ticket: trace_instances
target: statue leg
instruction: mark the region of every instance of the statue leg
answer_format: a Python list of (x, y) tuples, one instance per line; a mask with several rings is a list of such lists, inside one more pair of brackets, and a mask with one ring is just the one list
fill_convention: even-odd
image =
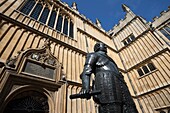
[(99, 113), (123, 113), (123, 111), (122, 106), (118, 103), (113, 103), (109, 104), (100, 104), (99, 107)]
[(138, 113), (138, 112), (136, 108), (135, 104), (132, 98), (127, 86), (126, 85), (126, 84), (121, 83), (122, 88), (121, 86), (121, 88), (123, 97), (123, 104), (124, 102), (123, 109), (123, 113)]

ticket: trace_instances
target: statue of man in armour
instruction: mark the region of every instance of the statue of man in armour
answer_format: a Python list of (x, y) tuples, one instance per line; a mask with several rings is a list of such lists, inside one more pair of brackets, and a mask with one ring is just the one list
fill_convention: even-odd
[[(99, 104), (99, 113), (138, 113), (137, 109), (136, 108), (127, 86), (125, 82), (122, 74), (120, 73), (116, 64), (107, 54), (107, 48), (105, 44), (101, 42), (99, 42), (95, 44), (93, 53), (88, 53), (87, 56), (84, 67), (84, 69), (80, 77), (81, 77), (82, 81), (82, 89), (80, 92), (80, 94), (88, 94), (90, 91), (90, 77), (93, 72), (95, 76), (95, 78), (92, 89), (93, 91), (97, 90), (100, 90), (101, 92), (100, 94), (93, 96), (94, 101), (98, 104)], [(89, 98), (87, 97), (86, 97), (87, 99)]]

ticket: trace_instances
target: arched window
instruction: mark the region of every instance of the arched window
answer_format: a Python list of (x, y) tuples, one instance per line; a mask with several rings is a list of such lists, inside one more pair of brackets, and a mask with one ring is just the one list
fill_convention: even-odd
[(42, 9), (42, 6), (39, 2), (34, 9), (31, 15), (31, 17), (32, 17), (37, 20)]
[(49, 9), (46, 7), (43, 11), (43, 12), (40, 18), (40, 22), (44, 23), (45, 24), (49, 13)]
[(27, 1), (24, 5), (20, 10), (21, 12), (27, 15), (28, 15), (31, 10), (35, 4), (35, 1), (33, 0), (27, 0)]
[(53, 10), (50, 17), (48, 25), (49, 26), (53, 28), (54, 26), (54, 25), (56, 18), (56, 11)]
[(64, 20), (64, 26), (63, 33), (66, 35), (68, 35), (68, 21), (66, 17)]
[[(51, 14), (50, 15), (48, 23), (47, 23), (47, 19), (49, 15), (50, 11), (51, 10), (47, 7), (46, 6), (43, 10), (43, 6), (40, 2), (36, 4), (35, 0), (27, 0), (26, 2), (20, 10), (22, 12), (27, 15), (30, 14), (30, 17), (34, 18), (34, 19), (39, 21), (45, 24), (46, 24), (46, 22), (51, 28), (55, 28), (58, 32), (61, 32), (71, 38), (74, 38), (74, 26), (73, 22), (69, 16), (70, 15), (68, 15), (62, 11), (59, 12), (59, 15), (57, 14), (56, 10), (52, 10)], [(63, 18), (63, 16), (64, 15), (67, 17)], [(31, 15), (30, 13), (31, 11)], [(41, 16), (40, 14), (41, 12)], [(58, 15), (58, 17), (56, 16)]]
[(57, 30), (61, 32), (62, 25), (62, 21), (63, 19), (62, 15), (59, 15), (56, 27), (56, 31)]
[(70, 30), (69, 35), (69, 37), (74, 38), (74, 34), (73, 36), (74, 33), (73, 30), (74, 32), (73, 28), (74, 30), (74, 26), (72, 22), (73, 21), (70, 21), (70, 25), (69, 32)]

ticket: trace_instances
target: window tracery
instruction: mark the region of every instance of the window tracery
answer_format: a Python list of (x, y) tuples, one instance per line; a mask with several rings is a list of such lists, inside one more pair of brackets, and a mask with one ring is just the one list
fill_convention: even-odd
[[(20, 12), (21, 12), (33, 18), (38, 21), (39, 21), (44, 24), (46, 25), (46, 24), (50, 27), (58, 31), (59, 32), (60, 32), (71, 38), (74, 38), (74, 25), (73, 21), (70, 16), (71, 15), (69, 15), (61, 9), (59, 12), (59, 9), (61, 8), (56, 7), (52, 7), (52, 5), (48, 5), (45, 0), (36, 2), (36, 0), (27, 0), (24, 5), (20, 8)], [(49, 20), (47, 20), (48, 18), (49, 16)], [(51, 9), (51, 14), (50, 12)], [(56, 26), (55, 24), (56, 22)]]

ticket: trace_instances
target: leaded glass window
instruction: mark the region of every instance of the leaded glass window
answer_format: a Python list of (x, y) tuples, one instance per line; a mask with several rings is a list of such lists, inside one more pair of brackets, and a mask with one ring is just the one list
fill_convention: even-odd
[(137, 69), (138, 74), (141, 76), (145, 75), (155, 70), (156, 70), (156, 68), (153, 63), (147, 63), (149, 64), (145, 64), (144, 66), (141, 66), (141, 68)]
[(43, 12), (41, 16), (39, 21), (45, 24), (46, 23), (49, 12), (49, 9), (46, 7)]
[(141, 69), (138, 69), (137, 71), (140, 76), (143, 76), (144, 74)]
[[(59, 12), (58, 20), (57, 17), (57, 12), (54, 10), (52, 10), (52, 11), (49, 18), (48, 23), (47, 23), (47, 19), (49, 15), (50, 11), (49, 8), (45, 7), (43, 10), (43, 4), (39, 2), (38, 1), (37, 5), (35, 0), (27, 0), (23, 6), (23, 7), (19, 10), (23, 13), (27, 15), (31, 14), (30, 15), (30, 17), (34, 18), (34, 19), (39, 21), (45, 24), (46, 24), (46, 22), (51, 28), (55, 28), (58, 32), (61, 32), (71, 38), (74, 38), (74, 26), (73, 22), (68, 15), (64, 14), (66, 18), (65, 17), (63, 21), (63, 16), (62, 12), (63, 11)], [(55, 24), (56, 22), (56, 26)], [(129, 39), (128, 41), (130, 41)]]
[(56, 18), (56, 11), (53, 10), (50, 17), (48, 25), (53, 28), (54, 26), (54, 25)]
[(150, 72), (149, 71), (147, 67), (145, 66), (142, 67), (142, 68), (146, 74)]
[(133, 42), (135, 39), (134, 35), (131, 35), (130, 37)]
[(127, 38), (127, 42), (130, 43), (131, 43), (131, 42), (130, 38)]
[(123, 41), (124, 45), (125, 45), (129, 44), (125, 41)]
[(126, 39), (122, 41), (125, 46), (129, 44), (133, 41), (135, 40), (135, 36), (132, 34), (131, 35), (126, 38)]
[(160, 30), (162, 34), (170, 40), (170, 36), (166, 31), (162, 29), (163, 30)]
[(56, 30), (57, 30), (61, 32), (62, 24), (63, 17), (60, 15), (58, 17), (57, 27), (56, 25)]
[(74, 27), (73, 24), (70, 20), (70, 28), (69, 32), (70, 30), (69, 36), (72, 38), (74, 38), (74, 34), (73, 36), (74, 32), (73, 33), (74, 29), (73, 31)]
[(164, 27), (160, 30), (162, 34), (170, 40), (170, 26), (168, 25)]
[(169, 26), (166, 26), (164, 29), (169, 33), (170, 33), (170, 29)]
[(155, 70), (156, 69), (154, 65), (151, 63), (149, 63), (148, 66), (151, 71)]
[(27, 1), (24, 5), (20, 10), (21, 12), (27, 15), (28, 15), (31, 10), (35, 4), (35, 1), (33, 0), (27, 0)]
[(31, 15), (31, 17), (32, 17), (37, 20), (42, 9), (42, 6), (39, 2), (34, 9)]
[(68, 21), (66, 17), (64, 20), (64, 26), (63, 33), (66, 35), (68, 35)]

